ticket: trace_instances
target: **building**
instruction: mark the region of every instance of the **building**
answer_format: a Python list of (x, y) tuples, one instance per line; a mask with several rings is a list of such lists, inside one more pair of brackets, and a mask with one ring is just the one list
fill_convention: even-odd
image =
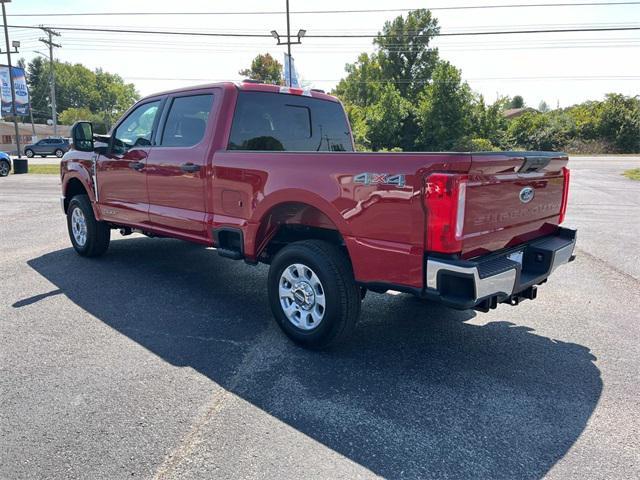
[[(32, 123), (18, 123), (18, 127), (20, 136), (20, 144), (22, 149), (27, 144), (33, 143), (41, 139), (46, 138), (53, 137), (53, 126), (42, 124), (34, 124), (32, 128)], [(0, 120), (0, 150), (12, 154), (16, 154), (15, 130), (14, 123)], [(71, 127), (67, 125), (57, 125), (58, 137), (69, 137)], [(34, 139), (33, 132), (34, 128), (36, 135)]]
[(532, 113), (539, 113), (539, 111), (534, 108), (530, 107), (525, 107), (521, 108), (517, 108), (509, 109), (503, 111), (503, 116), (508, 119), (512, 119), (517, 118), (521, 116), (525, 113), (531, 112)]

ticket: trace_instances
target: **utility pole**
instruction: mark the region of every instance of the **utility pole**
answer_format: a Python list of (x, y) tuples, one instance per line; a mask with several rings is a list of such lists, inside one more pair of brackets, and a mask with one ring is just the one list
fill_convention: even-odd
[[(13, 71), (11, 61), (11, 55), (7, 22), (5, 3), (8, 3), (12, 0), (0, 0), (2, 4), (2, 9), (6, 47), (7, 60), (9, 72), (9, 78), (12, 100), (12, 107), (11, 111), (15, 130), (17, 153), (18, 158), (21, 158), (20, 136), (17, 117), (16, 102), (15, 87), (13, 79)], [(16, 47), (16, 53), (17, 51), (17, 45)]]
[(287, 83), (289, 87), (291, 87), (292, 81), (292, 68), (291, 45), (296, 44), (301, 44), (301, 38), (305, 36), (307, 30), (301, 29), (299, 30), (296, 36), (298, 41), (291, 41), (290, 25), (290, 21), (289, 0), (286, 0), (286, 12), (287, 34), (287, 41), (285, 42), (281, 41), (281, 37), (276, 30), (273, 30), (269, 33), (278, 41), (277, 45), (281, 45), (286, 44), (287, 46), (288, 78), (285, 79), (285, 83)]
[(40, 38), (39, 41), (47, 45), (49, 49), (50, 71), (50, 75), (51, 103), (54, 137), (57, 136), (57, 109), (55, 91), (55, 73), (54, 68), (53, 47), (61, 48), (61, 45), (53, 42), (52, 37), (61, 35), (57, 32), (50, 28), (41, 26), (40, 28), (48, 35), (48, 39)]

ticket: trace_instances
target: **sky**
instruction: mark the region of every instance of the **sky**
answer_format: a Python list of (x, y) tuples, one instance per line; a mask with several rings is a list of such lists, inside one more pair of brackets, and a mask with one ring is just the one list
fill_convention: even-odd
[[(542, 100), (552, 107), (564, 107), (590, 99), (602, 99), (606, 93), (615, 92), (633, 96), (640, 94), (640, 30), (621, 32), (597, 32), (441, 37), (434, 40), (441, 56), (462, 70), (463, 78), (490, 102), (503, 95), (522, 95), (528, 105), (537, 107)], [(269, 52), (282, 62), (286, 46), (278, 46), (273, 38), (221, 38), (139, 34), (74, 32), (61, 30), (55, 41), (63, 46), (55, 51), (57, 59), (117, 73), (134, 84), (143, 96), (172, 88), (223, 80), (241, 80), (238, 70), (248, 67), (255, 54)], [(266, 34), (275, 29), (282, 35), (286, 34), (285, 14), (224, 15), (220, 12), (284, 11), (285, 0), (204, 1), (112, 0), (106, 2), (70, 0), (14, 0), (7, 4), (8, 25), (38, 25), (69, 27), (129, 28), (149, 30)], [(640, 27), (640, 4), (631, 5), (517, 8), (462, 10), (433, 10), (443, 32), (468, 32), (525, 29), (547, 29), (597, 27)], [(304, 28), (308, 34), (377, 34), (386, 21), (404, 13), (400, 11), (365, 13), (295, 13), (303, 10), (400, 9), (535, 3), (577, 3), (581, 0), (489, 0), (482, 2), (475, 0), (399, 0), (392, 2), (381, 0), (324, 0), (320, 2), (290, 0), (292, 33)], [(301, 45), (292, 46), (296, 67), (303, 79), (314, 87), (329, 90), (345, 75), (343, 66), (354, 61), (360, 52), (374, 52), (371, 38), (331, 39), (303, 38)], [(10, 40), (21, 40), (20, 55), (28, 60), (47, 49), (38, 39), (43, 35), (39, 30), (10, 28)], [(54, 16), (50, 14), (103, 13), (109, 12), (201, 12), (197, 15), (142, 15)], [(202, 12), (218, 12), (206, 16)]]

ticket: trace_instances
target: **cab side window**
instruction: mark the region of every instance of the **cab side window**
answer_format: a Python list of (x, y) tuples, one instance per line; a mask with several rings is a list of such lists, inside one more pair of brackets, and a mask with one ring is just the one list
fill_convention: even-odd
[(203, 139), (206, 129), (208, 119), (213, 102), (213, 94), (196, 95), (179, 97), (173, 99), (166, 121), (161, 140), (160, 145), (167, 147), (188, 147), (196, 145)]
[(120, 154), (126, 153), (130, 149), (136, 147), (146, 147), (151, 145), (152, 132), (155, 119), (160, 105), (160, 100), (144, 104), (138, 107), (118, 126), (113, 135), (113, 152)]

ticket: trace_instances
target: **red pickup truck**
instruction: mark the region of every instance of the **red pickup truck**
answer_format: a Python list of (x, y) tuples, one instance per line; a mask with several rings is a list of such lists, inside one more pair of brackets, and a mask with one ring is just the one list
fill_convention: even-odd
[(214, 247), (219, 255), (252, 264), (269, 263), (268, 286), (270, 304), (277, 323), (288, 336), (301, 345), (317, 349), (347, 338), (355, 327), (366, 290), (381, 293), (390, 290), (406, 292), (456, 308), (487, 311), (502, 303), (517, 305), (522, 299), (535, 299), (537, 289), (559, 265), (572, 261), (577, 232), (561, 227), (567, 205), (569, 174), (566, 155), (546, 152), (458, 153), (356, 153), (345, 110), (337, 99), (322, 92), (244, 82), (207, 85), (155, 94), (136, 103), (106, 136), (95, 135), (89, 122), (78, 122), (73, 128), (73, 148), (61, 162), (62, 201), (72, 245), (81, 256), (99, 256), (108, 249), (111, 228), (125, 235), (136, 232), (155, 237), (172, 237)]

